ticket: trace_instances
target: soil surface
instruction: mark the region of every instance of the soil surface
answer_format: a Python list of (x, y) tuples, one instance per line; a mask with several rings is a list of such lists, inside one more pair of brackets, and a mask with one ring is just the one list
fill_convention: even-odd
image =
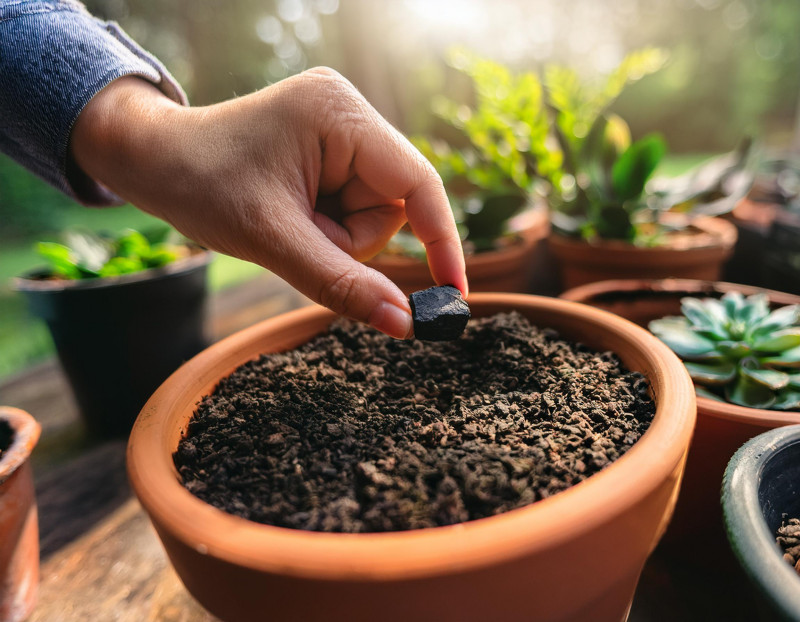
[(778, 544), (784, 552), (784, 559), (800, 574), (800, 518), (784, 518), (781, 525), (776, 532), (776, 540)]
[(451, 342), (397, 341), (352, 321), (335, 323), (329, 331), (294, 351), (266, 355), (243, 365), (201, 401), (173, 458), (187, 488), (201, 499), (225, 511), (260, 523), (316, 531), (357, 532), (395, 531), (447, 525), (494, 515), (553, 495), (597, 473), (628, 450), (649, 426), (655, 411), (646, 379), (637, 372), (627, 372), (613, 353), (594, 353), (584, 346), (561, 341), (554, 330), (536, 328), (517, 313), (470, 321), (462, 338)]
[(4, 420), (0, 420), (0, 460), (3, 456), (3, 453), (10, 447), (13, 441), (14, 432), (9, 423)]

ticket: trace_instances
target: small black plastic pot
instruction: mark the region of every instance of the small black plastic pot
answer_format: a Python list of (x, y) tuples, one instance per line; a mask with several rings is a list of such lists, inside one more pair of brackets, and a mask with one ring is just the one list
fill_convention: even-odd
[(102, 438), (127, 436), (139, 411), (158, 386), (183, 363), (208, 345), (204, 331), (207, 294), (207, 269), (213, 253), (201, 251), (164, 267), (119, 277), (76, 281), (42, 279), (41, 275), (31, 274), (15, 280), (15, 288), (26, 296), (31, 313), (46, 321), (57, 350), (60, 361), (72, 387), (89, 434)]
[(722, 488), (722, 502), (725, 525), (729, 542), (741, 566), (749, 578), (761, 607), (763, 620), (800, 620), (800, 576), (783, 558), (783, 552), (776, 542), (775, 533), (781, 523), (783, 515), (800, 518), (800, 424), (773, 429), (750, 440), (735, 453), (725, 472)]

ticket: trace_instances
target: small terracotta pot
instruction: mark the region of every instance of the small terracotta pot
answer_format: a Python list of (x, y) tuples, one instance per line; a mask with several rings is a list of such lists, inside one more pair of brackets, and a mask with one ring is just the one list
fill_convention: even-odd
[(669, 236), (667, 245), (652, 247), (639, 247), (621, 241), (605, 241), (589, 242), (551, 233), (547, 243), (560, 266), (563, 289), (568, 289), (592, 282), (616, 279), (650, 278), (655, 279), (671, 277), (706, 280), (719, 280), (724, 263), (732, 253), (737, 237), (736, 226), (720, 218), (697, 218), (692, 223), (700, 233), (688, 234), (683, 233)]
[(8, 422), (14, 432), (12, 444), (0, 459), (0, 622), (22, 622), (31, 612), (35, 603), (39, 572), (38, 524), (30, 457), (31, 453), (39, 438), (40, 426), (29, 414), (16, 408), (0, 407), (0, 420)]
[[(713, 557), (727, 547), (722, 528), (722, 518), (719, 503), (719, 487), (726, 465), (737, 449), (750, 438), (775, 427), (800, 423), (800, 413), (748, 408), (704, 398), (697, 397), (697, 421), (686, 466), (684, 481), (673, 519), (664, 542), (693, 556), (705, 556), (713, 566)], [(609, 281), (590, 284), (564, 292), (561, 298), (602, 308), (645, 326), (653, 319), (680, 314), (680, 300), (684, 297), (720, 297), (728, 291), (739, 291), (745, 295), (766, 292), (773, 308), (800, 303), (800, 298), (789, 294), (729, 283), (668, 279), (659, 281)]]
[(800, 497), (797, 486), (800, 479), (800, 426), (789, 426), (767, 432), (750, 440), (736, 452), (726, 469), (722, 486), (722, 504), (726, 530), (731, 547), (739, 563), (751, 582), (756, 600), (762, 607), (759, 619), (766, 621), (796, 621), (800, 619), (800, 575), (782, 558), (782, 552), (776, 543), (776, 533), (785, 514), (787, 518), (800, 518)]
[[(525, 227), (518, 232), (519, 238), (517, 242), (501, 250), (483, 252), (465, 257), (466, 271), (471, 291), (482, 292), (503, 292), (526, 293), (536, 286), (533, 283), (537, 267), (543, 260), (544, 242), (549, 232), (549, 222), (546, 210), (538, 209), (526, 214)], [(428, 266), (424, 261), (408, 257), (379, 254), (365, 264), (384, 274), (398, 286), (406, 294), (430, 287), (435, 285)]]
[(214, 614), (226, 620), (398, 620), (585, 620), (618, 622), (626, 617), (643, 564), (664, 531), (676, 498), (696, 409), (691, 381), (679, 359), (655, 337), (631, 323), (601, 311), (555, 299), (509, 294), (474, 294), (469, 301), (475, 317), (514, 309), (540, 326), (556, 328), (563, 336), (600, 350), (614, 350), (630, 369), (641, 371), (650, 380), (657, 409), (652, 425), (632, 449), (605, 470), (550, 498), (496, 516), (451, 526), (392, 533), (342, 534), (299, 531), (258, 524), (225, 513), (196, 498), (182, 486), (171, 458), (198, 402), (238, 366), (262, 353), (297, 347), (325, 329), (336, 317), (324, 308), (307, 308), (270, 319), (217, 343), (188, 362), (165, 382), (143, 409), (133, 429), (128, 446), (128, 469), (133, 488), (152, 520), (174, 566), (190, 592)]

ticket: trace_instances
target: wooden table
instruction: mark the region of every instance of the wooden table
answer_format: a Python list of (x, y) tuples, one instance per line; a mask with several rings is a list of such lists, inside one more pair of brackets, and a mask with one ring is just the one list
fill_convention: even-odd
[[(125, 442), (113, 440), (93, 445), (84, 437), (76, 406), (57, 363), (52, 361), (0, 385), (0, 403), (29, 411), (42, 423), (43, 433), (33, 458), (39, 512), (42, 565), (38, 604), (29, 622), (208, 622), (216, 620), (191, 597), (177, 578), (145, 513), (131, 493), (125, 473)], [(698, 568), (687, 568), (657, 550), (645, 567), (629, 620), (635, 622), (749, 621), (756, 619), (742, 575), (713, 576)], [(217, 339), (265, 318), (309, 303), (274, 275), (267, 274), (215, 296), (210, 309), (211, 332)]]

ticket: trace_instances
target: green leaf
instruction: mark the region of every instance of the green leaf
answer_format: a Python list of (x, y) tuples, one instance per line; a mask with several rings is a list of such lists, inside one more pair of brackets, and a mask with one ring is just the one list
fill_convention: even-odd
[(754, 331), (754, 335), (765, 335), (777, 330), (790, 327), (796, 325), (800, 319), (800, 306), (796, 305), (788, 305), (777, 309), (773, 311), (758, 323)]
[(103, 266), (99, 272), (99, 276), (104, 277), (111, 277), (138, 272), (146, 269), (146, 267), (138, 257), (114, 257)]
[(776, 399), (774, 392), (761, 383), (758, 383), (745, 376), (740, 376), (736, 383), (726, 386), (725, 395), (729, 402), (747, 407), (764, 409), (769, 408), (775, 403)]
[(649, 329), (655, 334), (681, 358), (692, 359), (701, 358), (705, 355), (714, 352), (716, 343), (686, 328), (682, 328), (674, 323), (670, 323), (664, 324), (657, 319), (649, 323)]
[(725, 402), (723, 398), (709, 390), (705, 389), (704, 387), (695, 385), (695, 392), (698, 397), (702, 397), (716, 401)]
[(773, 391), (777, 391), (786, 387), (789, 382), (789, 378), (788, 374), (777, 370), (756, 368), (750, 368), (742, 364), (740, 367), (741, 374), (748, 377), (750, 380), (767, 387)]
[(754, 338), (752, 344), (754, 349), (763, 352), (781, 352), (795, 347), (800, 345), (800, 327), (780, 330), (771, 333), (767, 335)]
[(738, 309), (735, 319), (749, 325), (760, 321), (766, 317), (770, 311), (768, 297), (764, 294), (754, 294), (747, 298), (744, 305)]
[(720, 338), (725, 338), (726, 334), (724, 328), (724, 323), (719, 319), (718, 315), (711, 310), (709, 306), (699, 299), (687, 297), (681, 300), (681, 311), (692, 324), (697, 329), (712, 333)]
[(778, 355), (774, 356), (760, 357), (759, 361), (762, 365), (770, 367), (781, 367), (800, 368), (800, 347), (796, 347), (789, 350), (784, 351)]
[(628, 211), (618, 204), (608, 204), (599, 207), (595, 225), (596, 225), (596, 234), (605, 239), (614, 239), (631, 241), (635, 233), (635, 229), (630, 217)]
[(710, 364), (686, 361), (685, 365), (692, 379), (697, 383), (708, 385), (723, 385), (728, 383), (736, 377), (737, 368), (736, 365), (728, 361), (722, 361), (718, 363)]
[(651, 134), (633, 143), (620, 157), (613, 165), (611, 174), (612, 180), (612, 188), (617, 198), (622, 202), (640, 197), (647, 182), (666, 152), (666, 143), (660, 135)]
[(800, 409), (800, 391), (787, 390), (779, 393), (776, 401), (772, 408), (778, 410), (795, 410)]
[(735, 321), (740, 310), (745, 304), (744, 296), (739, 291), (727, 292), (722, 298), (721, 301), (724, 307), (726, 314), (730, 321)]
[(73, 259), (69, 248), (61, 244), (49, 242), (38, 242), (35, 247), (38, 254), (48, 261), (51, 272), (56, 276), (67, 279), (80, 279), (82, 275), (75, 263)]
[(800, 373), (797, 372), (793, 373), (788, 373), (789, 379), (788, 387), (791, 389), (795, 389), (800, 390)]
[(147, 255), (150, 251), (150, 244), (143, 234), (131, 229), (127, 229), (117, 240), (116, 245), (116, 255), (120, 257), (130, 257)]
[(733, 360), (739, 360), (752, 354), (752, 350), (749, 345), (743, 342), (734, 340), (718, 341), (716, 347), (719, 352), (726, 357)]

